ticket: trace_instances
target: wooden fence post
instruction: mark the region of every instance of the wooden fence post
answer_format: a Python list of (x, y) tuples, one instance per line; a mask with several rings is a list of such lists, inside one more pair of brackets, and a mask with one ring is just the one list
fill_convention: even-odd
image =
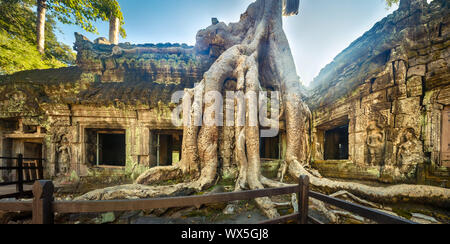
[(24, 182), (23, 175), (23, 155), (21, 154), (19, 154), (17, 160), (17, 182), (16, 189), (19, 194), (22, 195), (24, 191), (23, 190), (23, 180)]
[(32, 206), (32, 224), (53, 224), (54, 222), (53, 203), (54, 199), (53, 195), (54, 191), (54, 186), (52, 182), (48, 181), (41, 180), (34, 183), (33, 188), (33, 194), (34, 196)]
[(305, 175), (303, 175), (299, 177), (299, 184), (300, 190), (298, 194), (298, 202), (299, 206), (298, 207), (300, 216), (299, 217), (299, 224), (307, 224), (308, 219), (309, 201), (309, 177)]
[(44, 178), (43, 165), (43, 159), (41, 158), (39, 158), (37, 166), (38, 168), (37, 170), (38, 174), (38, 178), (36, 179), (41, 180), (45, 179)]

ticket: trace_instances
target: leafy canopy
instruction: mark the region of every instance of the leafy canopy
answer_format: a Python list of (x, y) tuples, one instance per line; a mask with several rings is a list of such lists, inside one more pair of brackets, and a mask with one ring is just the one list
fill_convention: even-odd
[(23, 70), (36, 69), (57, 68), (75, 64), (75, 54), (70, 46), (58, 42), (55, 34), (58, 30), (55, 23), (59, 21), (65, 24), (71, 24), (80, 26), (86, 31), (98, 34), (97, 28), (93, 25), (96, 20), (108, 21), (111, 17), (117, 17), (120, 21), (121, 27), (120, 32), (122, 37), (126, 37), (125, 31), (122, 27), (124, 20), (120, 7), (117, 0), (49, 0), (45, 1), (48, 12), (47, 11), (45, 30), (45, 54), (41, 55), (37, 50), (36, 33), (36, 28), (37, 16), (35, 11), (37, 2), (36, 0), (0, 0), (0, 74), (8, 74)]
[(122, 27), (124, 23), (124, 20), (119, 3), (115, 0), (47, 0), (47, 7), (49, 11), (53, 13), (55, 18), (64, 24), (70, 24), (79, 26), (85, 30), (93, 33), (98, 34), (97, 28), (93, 25), (96, 20), (109, 21), (113, 17), (119, 18), (121, 25), (120, 33), (122, 37), (126, 38), (126, 32)]
[(392, 7), (394, 5), (399, 3), (399, 0), (386, 0), (388, 7)]
[(45, 39), (46, 39), (46, 47), (45, 54), (41, 55), (37, 50), (36, 35), (36, 13), (33, 11), (36, 1), (32, 0), (0, 0), (0, 74), (11, 73), (24, 70), (33, 69), (40, 69), (64, 67), (75, 63), (75, 55), (71, 47), (62, 43), (58, 42), (55, 34), (56, 30), (56, 22), (51, 15), (47, 16)]
[(58, 68), (67, 66), (66, 64), (58, 60), (52, 56), (42, 59), (41, 54), (37, 50), (36, 46), (33, 44), (8, 33), (4, 30), (0, 30), (0, 74), (11, 74), (20, 71), (34, 69), (39, 69)]

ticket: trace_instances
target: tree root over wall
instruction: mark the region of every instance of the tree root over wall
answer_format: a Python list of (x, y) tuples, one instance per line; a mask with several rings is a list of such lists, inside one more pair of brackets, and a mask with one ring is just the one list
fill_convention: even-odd
[[(332, 193), (344, 190), (365, 199), (376, 202), (414, 201), (450, 207), (450, 190), (428, 186), (401, 185), (384, 188), (352, 183), (337, 182), (314, 175), (305, 169), (310, 159), (309, 136), (311, 113), (301, 98), (299, 79), (288, 42), (282, 27), (282, 0), (258, 0), (251, 4), (238, 23), (227, 25), (220, 23), (198, 32), (196, 48), (199, 52), (208, 50), (212, 46), (219, 46), (224, 51), (205, 74), (202, 82), (192, 89), (186, 90), (184, 100), (191, 100), (185, 111), (190, 111), (191, 122), (195, 122), (204, 111), (216, 111), (219, 105), (205, 96), (213, 92), (223, 94), (225, 90), (225, 83), (231, 81), (232, 91), (245, 93), (252, 92), (258, 93), (266, 86), (281, 92), (281, 113), (280, 120), (286, 124), (287, 138), (286, 161), (288, 174), (297, 179), (301, 175), (309, 175), (312, 186)], [(255, 101), (247, 100), (244, 106), (236, 106), (234, 129), (220, 130), (217, 125), (208, 125), (198, 126), (185, 124), (182, 151), (182, 159), (176, 166), (152, 168), (138, 178), (135, 185), (120, 186), (94, 191), (82, 196), (77, 200), (102, 200), (136, 198), (149, 198), (167, 196), (185, 195), (202, 191), (214, 185), (219, 173), (219, 137), (226, 133), (224, 144), (235, 145), (234, 151), (222, 160), (230, 162), (233, 155), (239, 167), (239, 173), (234, 191), (262, 189), (266, 187), (279, 187), (287, 185), (261, 176), (260, 141), (260, 127), (252, 125), (248, 122), (250, 118), (250, 108), (259, 107)], [(256, 199), (257, 204), (267, 217), (274, 218), (279, 216), (274, 202), (269, 197)], [(167, 186), (143, 186), (169, 180), (184, 178), (189, 176), (193, 181)], [(237, 120), (243, 116), (248, 119), (245, 125), (239, 125)]]

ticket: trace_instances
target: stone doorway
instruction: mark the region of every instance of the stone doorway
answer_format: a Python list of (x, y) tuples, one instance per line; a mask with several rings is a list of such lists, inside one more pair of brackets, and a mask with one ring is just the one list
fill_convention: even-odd
[(325, 131), (324, 140), (324, 160), (347, 160), (349, 157), (349, 125), (348, 124), (329, 130)]

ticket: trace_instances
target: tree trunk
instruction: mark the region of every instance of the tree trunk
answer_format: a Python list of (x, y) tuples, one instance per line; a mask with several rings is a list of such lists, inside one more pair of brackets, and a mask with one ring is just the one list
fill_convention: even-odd
[(44, 54), (45, 50), (45, 31), (46, 19), (47, 1), (45, 0), (37, 0), (37, 34), (36, 32), (37, 38), (37, 45), (38, 51), (42, 54)]
[(111, 44), (117, 45), (119, 42), (119, 41), (120, 21), (118, 17), (113, 16), (110, 18), (109, 35), (109, 40)]
[[(256, 94), (255, 98), (246, 98), (244, 103), (239, 103), (240, 99), (235, 97), (235, 116), (234, 133), (222, 134), (229, 130), (220, 130), (218, 125), (205, 123), (200, 126), (191, 123), (184, 126), (183, 149), (183, 156), (178, 165), (152, 169), (145, 173), (136, 181), (136, 185), (131, 185), (95, 191), (79, 198), (85, 200), (109, 199), (113, 197), (154, 197), (205, 190), (216, 182), (221, 167), (219, 157), (219, 137), (230, 141), (234, 140), (235, 147), (232, 153), (238, 164), (239, 173), (235, 183), (235, 191), (261, 189), (265, 187), (279, 187), (285, 184), (265, 178), (261, 174), (260, 144), (260, 126), (250, 122), (254, 116), (259, 117), (258, 94), (266, 88), (279, 90), (282, 99), (280, 120), (285, 121), (287, 138), (286, 161), (290, 174), (296, 178), (302, 175), (309, 175), (313, 186), (335, 192), (343, 189), (363, 197), (376, 201), (391, 201), (398, 196), (402, 199), (448, 206), (450, 202), (450, 190), (427, 186), (398, 186), (390, 188), (364, 186), (356, 183), (343, 183), (313, 176), (303, 167), (310, 163), (310, 143), (309, 134), (311, 118), (311, 112), (302, 99), (299, 79), (288, 41), (282, 27), (283, 1), (277, 0), (258, 0), (250, 5), (246, 13), (241, 16), (240, 22), (227, 25), (221, 22), (197, 33), (196, 51), (209, 53), (211, 46), (221, 47), (217, 50), (224, 50), (216, 61), (204, 75), (204, 79), (195, 88), (188, 90), (183, 100), (184, 120), (194, 122), (202, 111), (204, 115), (218, 113), (222, 104), (208, 97), (209, 94), (224, 94), (226, 89), (224, 84), (230, 80), (235, 81), (235, 92)], [(260, 198), (255, 201), (268, 218), (273, 218), (279, 216), (274, 203), (268, 198)], [(172, 179), (179, 179), (184, 177), (193, 181), (171, 186), (143, 187), (137, 184), (151, 184)], [(245, 123), (237, 122), (242, 117), (246, 118)], [(232, 144), (226, 141), (225, 145)], [(295, 12), (291, 8), (289, 12)]]

